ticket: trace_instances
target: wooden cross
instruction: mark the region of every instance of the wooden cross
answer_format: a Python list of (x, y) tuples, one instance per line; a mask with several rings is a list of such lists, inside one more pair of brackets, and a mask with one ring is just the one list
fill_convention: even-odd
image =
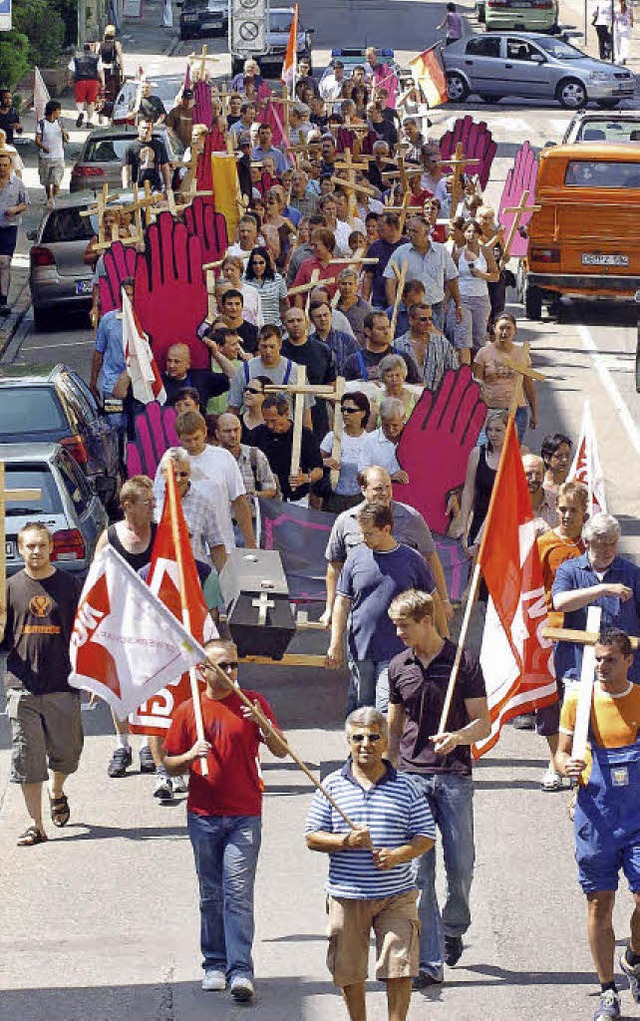
[(267, 611), (271, 608), (275, 608), (275, 601), (269, 599), (269, 594), (265, 591), (260, 593), (258, 598), (252, 600), (252, 606), (258, 608), (258, 626), (266, 626), (267, 620)]
[[(523, 383), (525, 377), (540, 381), (545, 381), (547, 377), (541, 373), (527, 366), (518, 365), (514, 360), (500, 352), (500, 359), (504, 365), (517, 374), (517, 379), (508, 412), (509, 417), (514, 417), (522, 399), (523, 389)], [(523, 345), (523, 351), (528, 361), (530, 346), (528, 342)]]
[(462, 196), (461, 177), (466, 166), (480, 164), (482, 160), (465, 157), (462, 143), (458, 142), (456, 146), (454, 157), (438, 161), (438, 166), (453, 167), (453, 180), (451, 194), (451, 210), (455, 209)]
[(212, 86), (215, 90), (213, 94), (213, 98), (217, 98), (221, 100), (222, 106), (222, 112), (226, 115), (228, 108), (228, 102), (229, 96), (233, 93), (229, 92), (224, 86), (221, 90), (216, 85)]
[(319, 284), (326, 285), (336, 283), (336, 278), (334, 277), (320, 280), (320, 272), (317, 268), (312, 271), (310, 280), (308, 284), (299, 285), (287, 291), (288, 297), (307, 294), (306, 307), (306, 313), (308, 316), (310, 301), (310, 296), (313, 289)]
[(398, 270), (396, 265), (392, 264), (393, 271), (395, 272), (397, 279), (396, 291), (391, 321), (391, 337), (395, 337), (395, 332), (399, 309), (399, 305), (402, 299), (408, 267), (408, 260), (404, 259), (402, 262), (400, 270)]
[(540, 205), (527, 206), (530, 191), (525, 190), (522, 195), (518, 206), (514, 207), (505, 207), (501, 212), (515, 215), (504, 243), (504, 250), (500, 262), (500, 268), (504, 268), (509, 260), (511, 247), (522, 218), (525, 213), (532, 213), (541, 209)]
[[(298, 366), (296, 384), (281, 385), (271, 384), (264, 387), (265, 393), (289, 393), (294, 395), (294, 431), (290, 475), (298, 474), (300, 467), (300, 460), (303, 418), (305, 409), (304, 397), (309, 394), (331, 402), (334, 406), (333, 426), (334, 436), (332, 455), (336, 460), (340, 460), (342, 433), (342, 417), (340, 411), (340, 405), (345, 392), (345, 379), (339, 376), (332, 385), (311, 384), (306, 381), (306, 370), (304, 366)], [(339, 470), (331, 469), (331, 482), (334, 489), (337, 484)]]
[(80, 217), (90, 217), (97, 214), (98, 220), (98, 239), (99, 243), (105, 243), (105, 238), (103, 220), (103, 216), (110, 198), (114, 200), (120, 197), (120, 192), (109, 197), (109, 191), (108, 184), (104, 183), (100, 193), (96, 195), (96, 204), (80, 212)]
[[(346, 170), (346, 179), (341, 179), (338, 175), (330, 177), (332, 182), (341, 184), (345, 188), (348, 198), (348, 214), (349, 220), (353, 220), (357, 213), (357, 207), (356, 190), (361, 194), (372, 194), (371, 189), (357, 183), (356, 178), (356, 164), (354, 164), (351, 153), (347, 150), (343, 155), (344, 159), (336, 166), (340, 166)], [(363, 168), (368, 169), (366, 163)]]
[(193, 52), (189, 55), (188, 59), (189, 63), (193, 60), (201, 62), (199, 70), (194, 70), (193, 74), (197, 80), (204, 80), (206, 76), (206, 66), (207, 62), (218, 62), (221, 58), (218, 56), (208, 54), (208, 46), (203, 44), (200, 55)]
[(343, 266), (356, 265), (374, 265), (379, 262), (379, 258), (366, 258), (363, 256), (356, 256), (352, 259), (340, 258), (330, 259), (328, 264), (331, 265), (338, 264)]
[(139, 186), (136, 182), (132, 185), (132, 189), (134, 200), (130, 205), (124, 207), (124, 211), (134, 213), (137, 234), (142, 238), (144, 232), (142, 220), (142, 211), (144, 208), (147, 212), (147, 220), (150, 224), (156, 217), (151, 213), (162, 200), (162, 195), (151, 192), (150, 182), (147, 180), (144, 184), (144, 197), (140, 197)]
[(0, 638), (4, 635), (7, 617), (6, 604), (6, 559), (7, 551), (5, 507), (7, 501), (13, 502), (20, 501), (40, 501), (42, 494), (40, 489), (26, 489), (6, 490), (5, 485), (5, 469), (4, 462), (0, 461)]

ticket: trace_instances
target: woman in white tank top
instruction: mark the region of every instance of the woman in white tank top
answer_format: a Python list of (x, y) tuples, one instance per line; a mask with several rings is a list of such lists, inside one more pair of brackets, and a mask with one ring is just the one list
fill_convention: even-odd
[(471, 344), (476, 352), (487, 340), (487, 327), (490, 311), (490, 302), (487, 284), (498, 280), (499, 270), (494, 256), (490, 249), (480, 243), (481, 229), (476, 220), (469, 220), (464, 227), (464, 246), (456, 249), (452, 256), (459, 270), (458, 284), (462, 306), (470, 312)]

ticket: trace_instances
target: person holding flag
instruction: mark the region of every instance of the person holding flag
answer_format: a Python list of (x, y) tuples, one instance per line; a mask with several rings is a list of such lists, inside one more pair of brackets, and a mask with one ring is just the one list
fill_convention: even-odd
[[(164, 744), (164, 764), (170, 776), (189, 771), (188, 830), (193, 850), (200, 892), (201, 940), (204, 975), (201, 988), (208, 991), (223, 991), (228, 984), (232, 996), (238, 1003), (250, 1000), (255, 992), (252, 947), (254, 935), (254, 882), (261, 840), (262, 785), (258, 758), (260, 745), (264, 743), (273, 755), (283, 759), (288, 750), (278, 731), (263, 726), (264, 717), (277, 729), (274, 713), (264, 696), (248, 689), (244, 694), (255, 704), (255, 713), (245, 706), (234, 689), (238, 684), (238, 653), (234, 643), (217, 638), (206, 643), (207, 660), (199, 666), (207, 685), (201, 700), (205, 739), (198, 739), (193, 699), (183, 702), (176, 711)], [(203, 756), (208, 766), (208, 775), (202, 775)]]

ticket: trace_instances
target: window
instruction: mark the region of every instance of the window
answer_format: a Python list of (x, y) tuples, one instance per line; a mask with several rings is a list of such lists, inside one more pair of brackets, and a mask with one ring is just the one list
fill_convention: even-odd
[[(0, 440), (7, 442), (9, 437), (16, 434), (20, 435), (37, 433), (68, 432), (68, 424), (53, 388), (44, 386), (30, 387), (15, 386), (17, 387), (3, 387), (0, 391)], [(46, 440), (51, 439), (48, 434)]]
[(55, 480), (47, 464), (17, 464), (5, 463), (7, 489), (39, 489), (42, 497), (38, 500), (11, 499), (7, 497), (6, 506), (6, 517), (33, 515), (34, 519), (41, 519), (44, 515), (59, 514), (62, 508), (60, 496)]
[(550, 38), (542, 37), (537, 40), (539, 46), (550, 56), (556, 59), (564, 61), (569, 60), (584, 59), (586, 54), (561, 40)]
[(632, 120), (616, 119), (611, 121), (604, 119), (595, 118), (586, 120), (581, 124), (576, 140), (593, 141), (599, 140), (614, 143), (640, 143), (640, 120)]
[(45, 244), (49, 243), (89, 241), (97, 231), (97, 217), (84, 217), (80, 215), (92, 202), (88, 199), (86, 205), (76, 207), (56, 209), (49, 214), (42, 236), (41, 243)]
[(86, 482), (80, 471), (73, 460), (68, 454), (62, 452), (57, 464), (66, 489), (79, 517), (83, 516), (86, 512), (91, 495)]
[(640, 162), (620, 163), (605, 161), (575, 161), (568, 162), (564, 183), (569, 186), (602, 189), (640, 189)]
[(507, 59), (512, 60), (528, 61), (533, 62), (534, 56), (542, 56), (536, 48), (532, 46), (524, 40), (511, 38), (507, 40)]
[(280, 12), (271, 11), (269, 17), (269, 31), (275, 33), (289, 33), (292, 21), (292, 15), (290, 11)]
[(467, 55), (499, 58), (500, 54), (500, 39), (480, 36), (476, 36), (468, 42), (466, 49)]

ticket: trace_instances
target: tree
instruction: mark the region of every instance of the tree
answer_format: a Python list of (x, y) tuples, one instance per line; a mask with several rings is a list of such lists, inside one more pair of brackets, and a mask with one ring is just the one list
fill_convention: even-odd
[(10, 32), (0, 32), (0, 68), (2, 68), (2, 84), (13, 89), (28, 72), (30, 68), (29, 43), (27, 36), (13, 28)]
[(54, 64), (62, 51), (65, 34), (65, 28), (63, 20), (59, 13), (53, 9), (47, 0), (15, 0), (13, 11), (13, 19), (16, 30), (28, 38), (30, 64), (48, 67)]

